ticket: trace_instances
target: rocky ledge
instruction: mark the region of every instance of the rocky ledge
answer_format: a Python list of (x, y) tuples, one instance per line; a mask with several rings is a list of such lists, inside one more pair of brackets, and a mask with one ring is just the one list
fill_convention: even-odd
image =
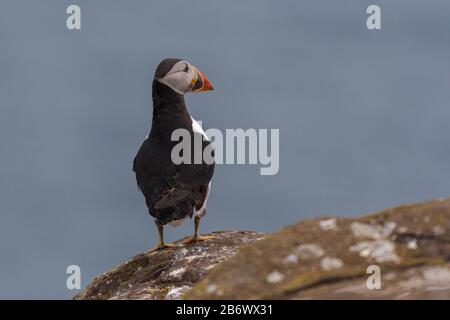
[(306, 220), (287, 227), (278, 232), (266, 236), (260, 233), (227, 231), (212, 233), (216, 238), (194, 245), (184, 245), (178, 242), (176, 247), (154, 253), (138, 255), (127, 262), (97, 278), (81, 293), (74, 299), (304, 299), (450, 299), (450, 198), (392, 208), (360, 218), (325, 217)]
[(126, 262), (96, 278), (80, 293), (73, 299), (109, 299), (114, 300), (137, 299), (178, 299), (197, 282), (219, 263), (230, 258), (235, 255), (241, 246), (264, 238), (263, 234), (255, 232), (239, 231), (222, 231), (212, 233), (213, 239), (202, 241), (196, 244), (183, 244), (182, 240), (175, 242), (175, 246), (162, 250), (149, 253), (142, 253), (132, 258)]

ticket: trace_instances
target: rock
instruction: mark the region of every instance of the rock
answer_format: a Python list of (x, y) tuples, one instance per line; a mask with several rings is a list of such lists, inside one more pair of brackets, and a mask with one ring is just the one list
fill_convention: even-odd
[(182, 244), (181, 240), (177, 242), (175, 247), (156, 252), (139, 254), (123, 264), (105, 273), (91, 282), (80, 294), (76, 295), (73, 299), (178, 299), (191, 288), (191, 286), (202, 278), (217, 264), (235, 255), (240, 247), (246, 244), (262, 239), (264, 235), (256, 232), (238, 231), (213, 232), (214, 239), (203, 241), (196, 244)]
[[(450, 299), (450, 199), (445, 199), (397, 207), (357, 219), (343, 218), (323, 218), (306, 220), (290, 226), (261, 240), (244, 247), (232, 258), (219, 264), (182, 297), (189, 299)], [(369, 289), (367, 283), (372, 275), (371, 265), (379, 266), (381, 277), (381, 289)]]
[[(304, 299), (450, 299), (450, 199), (445, 199), (397, 207), (359, 218), (326, 217), (306, 220), (287, 227), (271, 235), (254, 232), (223, 231), (212, 233), (216, 238), (191, 245), (185, 245), (180, 242), (173, 248), (157, 252), (140, 254), (123, 264), (93, 280), (90, 285), (73, 299)], [(373, 270), (379, 270), (381, 274), (380, 289), (369, 289), (368, 284), (375, 284)]]

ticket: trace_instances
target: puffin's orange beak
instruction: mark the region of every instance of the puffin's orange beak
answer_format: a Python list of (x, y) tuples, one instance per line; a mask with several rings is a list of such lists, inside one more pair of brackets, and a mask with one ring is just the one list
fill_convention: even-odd
[(206, 76), (201, 71), (194, 67), (193, 68), (194, 72), (196, 76), (193, 80), (193, 85), (191, 91), (194, 92), (210, 91), (214, 89), (212, 85)]

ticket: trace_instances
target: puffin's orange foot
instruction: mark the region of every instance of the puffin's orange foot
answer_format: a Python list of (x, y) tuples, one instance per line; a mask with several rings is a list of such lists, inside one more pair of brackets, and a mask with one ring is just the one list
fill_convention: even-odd
[(195, 243), (199, 241), (203, 241), (211, 239), (214, 239), (215, 237), (211, 235), (209, 236), (203, 236), (199, 235), (197, 236), (193, 236), (186, 239), (181, 242), (184, 244), (186, 244)]
[(211, 235), (205, 236), (207, 235), (202, 236), (200, 235), (197, 237), (197, 241), (203, 241), (213, 239), (216, 237)]
[(175, 246), (175, 244), (169, 243), (161, 243), (161, 242), (159, 243), (153, 248), (146, 252), (149, 253), (150, 253), (160, 250), (173, 247)]

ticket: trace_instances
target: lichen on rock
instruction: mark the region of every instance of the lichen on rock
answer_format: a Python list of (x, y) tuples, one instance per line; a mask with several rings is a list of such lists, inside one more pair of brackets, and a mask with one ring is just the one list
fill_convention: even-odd
[(235, 255), (241, 246), (263, 238), (265, 234), (248, 231), (223, 231), (213, 233), (214, 238), (194, 244), (183, 244), (181, 240), (176, 242), (174, 247), (150, 253), (143, 253), (136, 256), (119, 266), (95, 279), (80, 293), (73, 299), (111, 299), (115, 300), (132, 299), (178, 299), (209, 272), (215, 265)]
[[(242, 248), (236, 256), (220, 264), (183, 296), (187, 299), (394, 299), (424, 299), (431, 298), (450, 299), (450, 199), (445, 199), (397, 207), (359, 218), (323, 218), (306, 220), (287, 227), (263, 240)], [(367, 267), (374, 264), (379, 265), (381, 272), (381, 290), (370, 290), (366, 284), (368, 278)], [(210, 292), (204, 289), (212, 282), (218, 290)]]
[[(140, 254), (97, 278), (74, 299), (429, 299), (450, 299), (450, 199), (438, 200), (392, 208), (360, 218), (326, 217), (305, 220), (287, 227), (270, 235), (253, 232), (226, 231), (213, 233), (214, 239), (188, 245), (177, 242), (175, 247), (157, 252)], [(377, 265), (381, 273), (381, 288), (372, 290), (367, 286), (368, 266)]]

